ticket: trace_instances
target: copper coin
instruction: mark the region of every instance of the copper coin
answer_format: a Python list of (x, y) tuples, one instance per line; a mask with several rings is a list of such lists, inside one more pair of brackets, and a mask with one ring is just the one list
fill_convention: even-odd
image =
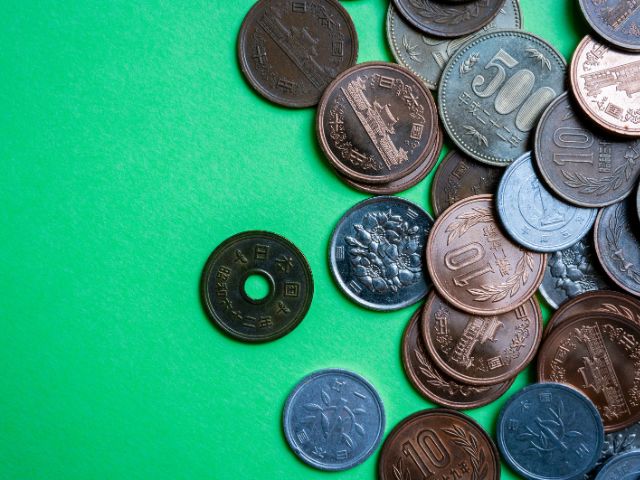
[(438, 127), (438, 134), (433, 149), (427, 158), (422, 162), (418, 168), (406, 176), (389, 183), (381, 184), (370, 184), (354, 181), (339, 174), (340, 178), (348, 185), (360, 191), (377, 195), (387, 195), (403, 191), (416, 185), (424, 179), (431, 172), (439, 157), (443, 141), (443, 131)]
[(500, 478), (500, 461), (496, 446), (481, 426), (468, 416), (453, 410), (443, 409), (431, 409), (418, 412), (404, 419), (394, 428), (385, 441), (379, 458), (378, 469), (378, 480), (452, 479), (496, 480)]
[(504, 169), (475, 161), (457, 150), (451, 150), (440, 164), (434, 176), (431, 188), (431, 196), (434, 215), (438, 216), (456, 202), (474, 195), (495, 193)]
[(370, 62), (357, 65), (340, 75), (327, 89), (320, 102), (317, 115), (317, 133), (320, 145), (332, 166), (343, 175), (355, 181), (367, 183), (388, 183), (406, 176), (419, 167), (430, 154), (438, 136), (438, 118), (435, 103), (431, 94), (418, 77), (403, 67), (386, 62)]
[(594, 229), (595, 248), (598, 259), (608, 277), (620, 287), (633, 295), (640, 296), (640, 226), (630, 201), (626, 200), (602, 209), (598, 215)]
[(571, 65), (571, 88), (582, 110), (595, 122), (610, 132), (635, 137), (640, 136), (640, 92), (635, 86), (640, 80), (640, 55), (617, 50), (587, 35), (580, 43), (574, 53)]
[(478, 195), (462, 200), (451, 207), (436, 220), (429, 236), (426, 252), (428, 270), (435, 287), (443, 298), (456, 308), (475, 315), (495, 315), (513, 310), (530, 299), (542, 282), (546, 263), (546, 255), (525, 250), (514, 243), (502, 232), (497, 223), (492, 195)]
[(422, 309), (415, 312), (405, 330), (402, 343), (402, 357), (405, 373), (416, 390), (427, 399), (446, 407), (457, 409), (468, 409), (480, 407), (489, 404), (504, 394), (513, 383), (514, 378), (495, 385), (470, 385), (458, 382), (439, 370), (431, 360), (422, 339), (420, 331)]
[(572, 299), (561, 306), (555, 313), (548, 322), (542, 338), (546, 338), (553, 329), (559, 324), (573, 317), (584, 314), (598, 312), (607, 313), (623, 317), (635, 322), (640, 326), (640, 300), (620, 292), (605, 290), (587, 292)]
[(504, 6), (505, 0), (472, 0), (462, 3), (453, 3), (440, 0), (394, 0), (394, 4), (406, 20), (421, 31), (434, 36), (448, 38), (465, 36), (476, 32), (489, 23), (495, 18)]
[(336, 0), (315, 0), (311, 2), (292, 2), (284, 0), (259, 0), (251, 9), (244, 19), (238, 36), (237, 51), (240, 67), (249, 84), (265, 98), (280, 105), (298, 108), (316, 105), (325, 89), (336, 76), (357, 62), (358, 42), (355, 27), (347, 11)]
[(618, 430), (640, 420), (640, 325), (625, 318), (609, 313), (589, 313), (573, 317), (557, 325), (543, 343), (538, 356), (538, 381), (543, 382), (550, 381), (569, 385), (584, 393), (594, 404), (601, 414), (606, 432)]
[(493, 385), (513, 378), (532, 361), (538, 349), (542, 336), (543, 325), (541, 312), (537, 302), (532, 298), (514, 310), (499, 315), (485, 316), (474, 316), (453, 308), (434, 292), (429, 295), (423, 311), (421, 332), (428, 351), (437, 367), (457, 381), (475, 385)]
[(535, 159), (540, 173), (545, 183), (561, 198), (572, 204), (585, 207), (601, 207), (615, 203), (630, 195), (640, 175), (640, 143), (634, 140), (616, 139), (597, 128), (585, 119), (569, 95), (564, 93), (553, 101), (542, 115), (535, 134)]

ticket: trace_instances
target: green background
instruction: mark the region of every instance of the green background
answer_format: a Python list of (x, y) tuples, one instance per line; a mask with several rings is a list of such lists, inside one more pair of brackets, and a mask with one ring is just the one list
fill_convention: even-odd
[[(366, 196), (347, 187), (329, 170), (315, 141), (314, 109), (292, 110), (274, 106), (255, 94), (241, 76), (235, 57), (236, 33), (253, 0), (25, 1), (0, 1), (0, 319), (0, 479), (17, 479), (363, 479), (375, 479), (377, 453), (356, 469), (330, 475), (306, 467), (289, 451), (281, 432), (280, 414), (286, 396), (301, 377), (323, 367), (344, 367), (363, 374), (377, 387), (386, 405), (387, 432), (405, 416), (431, 405), (412, 389), (402, 370), (399, 353), (402, 332), (415, 307), (392, 313), (374, 313), (357, 307), (340, 294), (330, 276), (325, 255), (330, 231), (343, 212)], [(316, 292), (310, 311), (299, 327), (286, 337), (266, 345), (247, 345), (228, 339), (209, 323), (199, 303), (198, 284), (203, 263), (216, 245), (231, 235), (248, 229), (267, 229), (288, 237), (306, 254), (314, 273)], [(521, 0), (525, 28), (549, 40), (567, 59), (586, 30), (575, 0)], [(351, 0), (343, 3), (353, 17), (360, 40), (359, 61), (391, 60), (384, 29), (387, 0)], [(504, 398), (470, 414), (490, 431)], [(428, 207), (429, 179), (400, 195)], [(532, 379), (531, 369), (520, 376), (510, 392), (516, 391)], [(517, 478), (504, 468), (504, 479)]]

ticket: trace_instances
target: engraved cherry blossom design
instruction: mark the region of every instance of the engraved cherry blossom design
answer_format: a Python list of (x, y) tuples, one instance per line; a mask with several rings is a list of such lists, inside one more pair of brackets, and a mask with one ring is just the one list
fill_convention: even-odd
[(411, 285), (419, 279), (422, 266), (421, 257), (417, 252), (419, 247), (418, 243), (413, 240), (408, 242), (402, 242), (399, 246), (394, 244), (385, 246), (383, 250), (383, 262), (386, 266), (385, 271), (385, 277), (391, 281), (395, 287), (399, 287)]
[(595, 281), (594, 275), (597, 273), (584, 252), (587, 246), (581, 240), (576, 246), (553, 254), (549, 263), (551, 273), (556, 280), (555, 287), (563, 289), (568, 297), (574, 297), (584, 292), (597, 289), (599, 284)]

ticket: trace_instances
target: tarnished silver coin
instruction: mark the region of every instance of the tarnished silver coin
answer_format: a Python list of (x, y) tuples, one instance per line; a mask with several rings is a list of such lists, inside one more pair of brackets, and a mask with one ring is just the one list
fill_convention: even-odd
[(556, 309), (570, 299), (589, 291), (600, 290), (611, 288), (597, 260), (592, 235), (588, 234), (572, 246), (560, 251), (555, 252), (549, 255), (542, 284), (539, 289), (540, 293), (551, 307)]
[(634, 451), (630, 451), (610, 459), (602, 468), (596, 476), (596, 480), (637, 480), (640, 475), (640, 451), (636, 450)]
[(540, 181), (533, 167), (531, 153), (526, 153), (510, 165), (501, 179), (496, 197), (497, 212), (502, 224), (514, 241), (531, 250), (542, 252), (555, 252), (569, 247), (585, 236), (594, 224), (598, 210), (579, 207), (568, 204), (553, 196)]
[(421, 78), (428, 88), (436, 90), (443, 70), (450, 58), (463, 44), (471, 39), (497, 29), (520, 29), (522, 25), (522, 16), (518, 0), (507, 0), (503, 7), (493, 21), (476, 33), (471, 35), (453, 39), (446, 39), (428, 35), (418, 30), (405, 20), (394, 5), (390, 2), (387, 17), (387, 38), (393, 55), (396, 61), (410, 70)]
[(462, 151), (478, 161), (500, 166), (507, 166), (528, 150), (530, 138), (541, 114), (550, 102), (565, 89), (565, 77), (566, 63), (563, 57), (548, 43), (535, 35), (517, 30), (497, 30), (471, 40), (465, 44), (454, 54), (443, 72), (438, 93), (441, 119), (446, 130), (453, 141)]
[(417, 302), (426, 296), (431, 285), (423, 259), (423, 253), (433, 221), (429, 214), (416, 204), (401, 198), (392, 196), (379, 196), (362, 201), (347, 211), (339, 221), (333, 232), (329, 247), (329, 259), (331, 272), (338, 286), (350, 299), (367, 308), (383, 311), (400, 309)]

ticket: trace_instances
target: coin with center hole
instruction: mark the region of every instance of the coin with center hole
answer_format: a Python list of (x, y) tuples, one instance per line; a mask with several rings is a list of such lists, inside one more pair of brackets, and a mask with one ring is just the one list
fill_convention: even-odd
[(327, 471), (337, 471), (349, 469), (365, 461), (375, 450), (381, 441), (385, 425), (385, 414), (382, 402), (376, 390), (368, 381), (358, 374), (343, 369), (325, 369), (313, 373), (301, 380), (288, 397), (283, 412), (283, 425), (285, 437), (291, 449), (304, 462), (313, 467)]
[(356, 29), (347, 11), (336, 0), (315, 0), (313, 8), (308, 3), (279, 0), (259, 0), (251, 9), (244, 19), (238, 36), (237, 53), (241, 69), (246, 79), (255, 90), (270, 101), (288, 107), (309, 107), (317, 104), (323, 92), (330, 82), (342, 72), (356, 63), (358, 48)]
[(471, 36), (466, 36), (452, 39), (430, 36), (418, 30), (410, 24), (402, 17), (393, 3), (389, 3), (386, 25), (387, 40), (396, 61), (409, 69), (421, 78), (430, 89), (436, 90), (443, 70), (450, 57), (458, 50), (458, 48), (473, 37), (498, 29), (519, 29), (522, 25), (522, 17), (518, 0), (507, 0), (493, 21)]
[[(262, 231), (247, 231), (228, 238), (215, 249), (205, 264), (201, 280), (201, 296), (206, 311), (211, 320), (226, 333), (237, 339), (249, 342), (263, 342), (277, 339), (292, 331), (303, 319), (311, 304), (314, 288), (311, 270), (303, 254), (288, 240), (273, 233)], [(267, 286), (267, 293), (261, 298), (252, 298), (245, 289), (246, 282), (258, 276)]]
[(378, 461), (378, 480), (445, 478), (496, 480), (500, 478), (500, 464), (497, 449), (489, 436), (473, 419), (457, 411), (445, 409), (431, 409), (418, 412), (406, 418), (397, 425), (386, 438)]
[(370, 62), (357, 65), (340, 75), (326, 90), (319, 105), (316, 122), (319, 143), (331, 166), (343, 175), (357, 182), (372, 183), (388, 183), (406, 176), (416, 169), (430, 154), (439, 134), (436, 106), (431, 93), (413, 73), (401, 66), (383, 62)]
[(479, 161), (498, 166), (506, 166), (526, 152), (529, 148), (530, 138), (541, 114), (553, 99), (565, 90), (565, 60), (550, 44), (535, 35), (517, 30), (498, 30), (467, 41), (453, 56), (443, 71), (438, 92), (440, 115), (445, 129), (456, 146), (467, 155)]
[(640, 325), (620, 316), (608, 313), (592, 312), (573, 317), (555, 325), (543, 343), (538, 356), (537, 375), (540, 382), (556, 382), (569, 385), (584, 393), (595, 405), (601, 414), (606, 432), (615, 431), (640, 421), (640, 404), (638, 397), (640, 386)]
[(570, 247), (586, 235), (594, 224), (598, 211), (594, 209), (588, 209), (571, 205), (553, 196), (540, 181), (533, 167), (531, 153), (526, 153), (507, 168), (500, 182), (496, 197), (497, 210), (502, 225), (514, 241), (528, 249), (541, 252), (553, 252)]
[(379, 196), (362, 201), (347, 211), (334, 229), (329, 246), (329, 256), (331, 272), (340, 289), (352, 300), (367, 308), (383, 311), (400, 309), (417, 302), (426, 296), (431, 284), (427, 276), (422, 257), (425, 244), (433, 223), (431, 217), (419, 206), (402, 198), (387, 196)]
[(476, 316), (454, 309), (434, 292), (431, 292), (423, 310), (421, 331), (427, 350), (437, 367), (456, 380), (473, 385), (493, 385), (513, 378), (533, 360), (541, 340), (543, 327), (541, 310), (533, 297), (514, 310), (499, 315), (487, 316)]
[(497, 443), (503, 458), (517, 473), (530, 480), (575, 480), (591, 470), (599, 458), (603, 443), (603, 426), (601, 418), (591, 401), (577, 390), (555, 383), (542, 383), (526, 387), (512, 396), (502, 408), (496, 425)]
[(538, 125), (535, 136), (534, 159), (544, 182), (559, 197), (572, 204), (585, 207), (601, 207), (618, 202), (631, 194), (640, 176), (640, 141), (613, 138), (585, 119), (570, 96), (566, 92), (552, 102), (542, 116)]
[(458, 382), (437, 368), (431, 360), (421, 336), (420, 330), (421, 318), (421, 308), (414, 313), (404, 333), (402, 343), (402, 359), (405, 373), (416, 390), (429, 400), (443, 406), (456, 409), (466, 409), (477, 408), (489, 404), (504, 394), (514, 382), (514, 378), (494, 385), (470, 385)]
[(427, 242), (427, 265), (430, 277), (439, 293), (448, 303), (461, 310), (476, 315), (495, 315), (513, 310), (530, 299), (542, 282), (547, 255), (522, 249), (503, 234), (495, 219), (493, 195), (478, 195), (460, 201), (444, 212), (436, 221)]

